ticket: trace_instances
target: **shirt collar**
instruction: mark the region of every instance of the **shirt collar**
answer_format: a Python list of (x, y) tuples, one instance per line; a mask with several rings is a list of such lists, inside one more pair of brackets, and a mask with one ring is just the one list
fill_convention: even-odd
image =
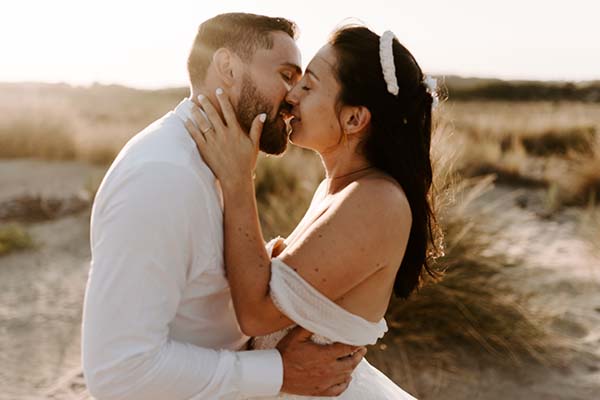
[(184, 98), (176, 107), (173, 112), (184, 122), (188, 119), (194, 121), (194, 120), (192, 116), (192, 108), (196, 105), (188, 98)]
[(185, 123), (188, 119), (198, 128), (199, 128), (194, 118), (191, 110), (195, 107), (199, 110), (202, 115), (206, 117), (205, 112), (188, 98), (184, 98), (176, 107), (173, 112)]
[[(192, 111), (193, 107), (197, 107), (189, 98), (185, 98), (177, 105), (173, 112), (178, 117), (184, 122), (188, 119), (192, 121), (196, 126), (196, 123), (192, 115)], [(217, 192), (219, 196), (221, 212), (224, 210), (222, 190), (220, 184), (214, 175), (212, 175), (212, 171), (209, 170), (212, 176), (214, 177), (217, 188)], [(197, 109), (204, 115), (204, 111), (199, 108)], [(188, 136), (191, 141), (193, 142), (192, 136)]]

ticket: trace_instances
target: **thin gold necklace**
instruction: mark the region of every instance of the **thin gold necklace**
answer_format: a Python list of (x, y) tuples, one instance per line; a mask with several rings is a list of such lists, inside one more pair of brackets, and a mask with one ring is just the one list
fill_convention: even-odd
[(330, 178), (331, 180), (338, 179), (350, 176), (357, 173), (373, 168), (375, 167), (371, 166), (368, 166), (346, 174)]

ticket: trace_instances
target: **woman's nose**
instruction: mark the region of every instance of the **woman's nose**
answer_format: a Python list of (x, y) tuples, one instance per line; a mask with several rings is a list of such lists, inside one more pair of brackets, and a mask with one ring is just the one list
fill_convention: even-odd
[(296, 85), (288, 92), (285, 98), (286, 102), (292, 105), (297, 105), (298, 103), (298, 99), (297, 92), (296, 87), (297, 89), (297, 85)]

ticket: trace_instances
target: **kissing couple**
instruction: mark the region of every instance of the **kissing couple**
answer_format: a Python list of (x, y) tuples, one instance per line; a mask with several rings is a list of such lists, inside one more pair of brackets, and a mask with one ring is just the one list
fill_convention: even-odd
[[(191, 94), (174, 109), (133, 137), (122, 149), (105, 176), (94, 200), (91, 222), (92, 257), (84, 305), (82, 333), (83, 370), (89, 392), (97, 399), (280, 399), (329, 398), (373, 400), (413, 398), (365, 360), (366, 345), (372, 345), (388, 331), (384, 317), (392, 294), (406, 299), (418, 286), (423, 274), (430, 272), (428, 262), (435, 220), (429, 198), (432, 179), (430, 154), (432, 106), (437, 96), (411, 53), (388, 31), (380, 36), (363, 26), (339, 27), (302, 72), (295, 24), (287, 19), (240, 13), (216, 15), (201, 24), (187, 60)], [(288, 143), (319, 153), (327, 176), (317, 188), (307, 212), (289, 237), (264, 242), (257, 212), (253, 178), (258, 152), (282, 154)]]

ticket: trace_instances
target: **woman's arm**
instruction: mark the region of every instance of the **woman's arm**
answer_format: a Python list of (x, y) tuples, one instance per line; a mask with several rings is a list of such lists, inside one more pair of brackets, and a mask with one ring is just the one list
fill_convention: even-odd
[(284, 328), (294, 323), (279, 311), (275, 306), (269, 294), (269, 283), (271, 276), (271, 259), (263, 243), (263, 238), (258, 217), (253, 182), (249, 180), (234, 187), (222, 184), (225, 205), (224, 222), (225, 263), (236, 315), (241, 328), (244, 333), (251, 336), (256, 336), (268, 334)]
[[(300, 239), (283, 251), (279, 258), (294, 270), (321, 293), (334, 302), (382, 268), (398, 268), (408, 239), (410, 227), (410, 210), (406, 200), (396, 188), (376, 182), (354, 182), (341, 194), (342, 198), (305, 231)], [(224, 189), (225, 204), (230, 204), (225, 210), (225, 253), (228, 276), (237, 317), (244, 332), (254, 336), (267, 334), (289, 326), (293, 323), (275, 306), (269, 294), (270, 268), (271, 261), (262, 244), (262, 236), (256, 210), (253, 187), (251, 183)], [(396, 253), (397, 265), (390, 265), (390, 254)]]

